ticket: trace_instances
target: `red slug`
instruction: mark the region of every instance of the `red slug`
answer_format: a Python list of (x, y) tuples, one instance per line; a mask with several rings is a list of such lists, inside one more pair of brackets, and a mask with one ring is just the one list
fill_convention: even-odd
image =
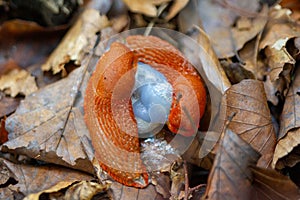
[(135, 74), (138, 62), (142, 62), (149, 65), (164, 75), (173, 88), (173, 98), (170, 112), (167, 123), (168, 128), (173, 132), (188, 136), (195, 134), (199, 126), (199, 121), (204, 112), (206, 103), (206, 91), (203, 82), (201, 78), (195, 69), (184, 57), (181, 52), (167, 42), (153, 36), (144, 36), (136, 35), (127, 37), (125, 45), (115, 41), (108, 51), (102, 55), (97, 64), (96, 69), (90, 79), (87, 86), (84, 102), (85, 120), (90, 133), (93, 146), (95, 150), (95, 156), (103, 170), (104, 170), (115, 180), (125, 185), (141, 188), (148, 186), (148, 174), (144, 165), (140, 157), (140, 148), (137, 123), (134, 116), (130, 98), (135, 81)]

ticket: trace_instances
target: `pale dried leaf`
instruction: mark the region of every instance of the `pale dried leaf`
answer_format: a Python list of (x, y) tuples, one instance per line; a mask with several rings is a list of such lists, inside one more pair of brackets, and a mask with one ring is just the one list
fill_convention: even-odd
[(110, 183), (100, 184), (95, 182), (87, 181), (83, 181), (78, 183), (77, 183), (69, 188), (68, 189), (65, 195), (64, 200), (87, 200), (92, 199), (92, 197), (98, 193), (107, 191), (109, 188), (111, 184)]
[(260, 155), (246, 142), (242, 139), (236, 134), (227, 129), (220, 145), (215, 159), (214, 164), (209, 176), (206, 193), (206, 199), (250, 199), (251, 186), (251, 182), (252, 176), (251, 171), (248, 166), (251, 165), (255, 165)]
[[(82, 66), (71, 73), (68, 77), (46, 87), (28, 96), (20, 105), (14, 114), (7, 118), (6, 123), (6, 128), (9, 133), (9, 141), (2, 146), (2, 150), (13, 152), (19, 154), (24, 154), (30, 157), (52, 163), (59, 164), (93, 173), (93, 168), (86, 152), (83, 146), (82, 140), (85, 136), (89, 138), (89, 134), (87, 130), (83, 119), (83, 115), (80, 110), (80, 107), (73, 107), (74, 102), (80, 86), (85, 66)], [(88, 59), (84, 61), (89, 62)]]
[(232, 86), (226, 93), (222, 101), (222, 108), (226, 113), (225, 122), (233, 116), (228, 125), (228, 128), (238, 134), (242, 139), (246, 141), (257, 151), (263, 155), (258, 162), (258, 166), (265, 167), (269, 167), (271, 163), (274, 150), (276, 142), (275, 131), (272, 122), (270, 112), (268, 106), (263, 84), (261, 81), (253, 80), (244, 80), (238, 84)]
[(10, 172), (12, 177), (18, 182), (15, 186), (18, 188), (19, 192), (23, 193), (24, 195), (28, 195), (32, 193), (36, 193), (47, 189), (52, 187), (62, 181), (67, 182), (73, 182), (83, 180), (89, 180), (93, 179), (93, 177), (85, 173), (77, 171), (62, 167), (52, 166), (51, 165), (47, 166), (41, 166), (37, 167), (35, 166), (15, 164), (8, 161), (2, 159), (0, 164), (7, 168)]
[(165, 18), (166, 20), (170, 20), (171, 19), (186, 6), (189, 1), (190, 0), (174, 0), (174, 1), (166, 17)]
[(42, 70), (47, 71), (52, 70), (54, 74), (58, 73), (62, 71), (62, 75), (65, 76), (67, 72), (63, 66), (71, 61), (74, 61), (75, 65), (80, 65), (85, 54), (91, 51), (94, 45), (95, 40), (97, 36), (96, 33), (110, 24), (106, 16), (101, 16), (97, 10), (90, 9), (85, 10), (77, 21), (64, 37), (62, 41), (56, 49), (52, 53), (45, 64), (42, 65)]
[(156, 6), (158, 6), (164, 3), (170, 2), (172, 0), (123, 0), (123, 1), (129, 8), (132, 12), (136, 13), (140, 13), (148, 16), (153, 17), (157, 16), (157, 10)]
[(38, 89), (35, 80), (35, 78), (29, 73), (25, 70), (19, 69), (13, 69), (8, 73), (0, 77), (0, 90), (2, 90), (7, 94), (13, 97), (17, 96), (19, 94), (25, 95), (25, 96), (30, 94), (34, 92)]
[(300, 88), (300, 69), (296, 69), (295, 78), (290, 88), (287, 96), (285, 102), (283, 110), (281, 116), (280, 125), (279, 140), (276, 147), (274, 154), (273, 163), (272, 162), (274, 168), (279, 159), (289, 155), (292, 150), (300, 144), (300, 108), (299, 110), (300, 104), (300, 98), (299, 94)]

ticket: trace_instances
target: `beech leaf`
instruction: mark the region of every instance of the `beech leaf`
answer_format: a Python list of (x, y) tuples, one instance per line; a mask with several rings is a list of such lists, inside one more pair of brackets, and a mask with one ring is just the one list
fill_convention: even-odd
[(273, 154), (276, 142), (275, 131), (272, 122), (270, 112), (268, 106), (263, 84), (261, 81), (253, 80), (244, 80), (238, 84), (234, 85), (229, 89), (227, 90), (225, 95), (222, 101), (222, 108), (226, 114), (224, 121), (226, 122), (229, 118), (233, 116), (232, 121), (231, 119), (227, 127), (240, 136), (244, 140), (248, 142), (255, 150), (262, 154), (262, 156), (258, 162), (258, 166), (267, 167), (271, 165), (272, 159)]
[(206, 193), (205, 195), (206, 199), (246, 199), (250, 199), (251, 185), (252, 176), (251, 171), (248, 167), (250, 165), (255, 165), (260, 155), (246, 142), (243, 140), (236, 134), (230, 130), (227, 130), (222, 140), (220, 145), (212, 168), (209, 176)]
[[(89, 134), (85, 125), (80, 107), (73, 107), (83, 77), (85, 65), (75, 70), (66, 78), (52, 84), (26, 97), (22, 102), (14, 114), (7, 118), (6, 123), (6, 128), (9, 133), (9, 141), (2, 145), (2, 150), (26, 155), (30, 157), (52, 163), (59, 164), (93, 173), (93, 169), (89, 157), (93, 157), (93, 155), (87, 155), (85, 148), (93, 148), (91, 147), (86, 147), (82, 141), (85, 137), (89, 138)], [(88, 56), (84, 62), (88, 62)]]
[(44, 166), (39, 166), (39, 167), (27, 165), (15, 164), (10, 162), (6, 160), (1, 159), (0, 162), (1, 168), (6, 169), (11, 173), (10, 176), (14, 178), (17, 182), (16, 186), (20, 192), (26, 195), (39, 192), (49, 188), (61, 182), (73, 182), (83, 180), (89, 180), (93, 179), (93, 177), (85, 173), (66, 168), (62, 167), (50, 166), (52, 165)]
[[(295, 147), (297, 147), (300, 143), (300, 109), (299, 111), (300, 103), (300, 98), (299, 94), (300, 86), (300, 69), (296, 69), (295, 78), (289, 90), (286, 98), (281, 116), (280, 123), (279, 140), (276, 147), (274, 154), (273, 163), (272, 162), (274, 168), (279, 159), (289, 155)], [(300, 161), (298, 158), (293, 164), (293, 165)], [(282, 164), (280, 168), (283, 168)]]

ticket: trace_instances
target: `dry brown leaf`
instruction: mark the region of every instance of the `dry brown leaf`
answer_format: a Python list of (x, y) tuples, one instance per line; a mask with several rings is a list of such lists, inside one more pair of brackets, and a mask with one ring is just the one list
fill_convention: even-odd
[[(180, 29), (186, 31), (195, 25), (202, 26), (205, 31), (210, 37), (213, 43), (212, 44), (219, 58), (225, 58), (233, 56), (243, 47), (245, 43), (255, 37), (260, 32), (261, 32), (265, 25), (267, 20), (267, 13), (268, 9), (267, 6), (263, 6), (262, 10), (257, 13), (259, 6), (259, 1), (238, 1), (234, 2), (212, 1), (206, 1), (202, 0), (196, 2), (190, 1), (189, 5), (182, 11), (184, 14), (180, 15), (179, 20), (179, 25)], [(245, 29), (245, 21), (247, 21), (247, 26)], [(246, 16), (248, 20), (244, 20)], [(241, 26), (235, 26), (235, 24), (239, 25)]]
[(174, 0), (174, 1), (166, 17), (165, 18), (166, 20), (170, 20), (171, 19), (181, 10), (186, 6), (189, 1), (190, 0)]
[(17, 96), (19, 94), (25, 95), (26, 96), (34, 92), (38, 89), (35, 80), (35, 78), (29, 73), (25, 70), (19, 69), (15, 69), (0, 77), (0, 90), (2, 90), (7, 94), (13, 97)]
[[(270, 66), (270, 70), (269, 74), (271, 81), (275, 81), (280, 78), (279, 77), (280, 73), (284, 70), (284, 66), (287, 64), (294, 65), (296, 61), (294, 60), (284, 47), (279, 48), (281, 49), (274, 48), (267, 46), (265, 50), (265, 53), (267, 57), (268, 61), (268, 66)], [(291, 71), (291, 67), (289, 68), (290, 70), (288, 71)]]
[(251, 169), (253, 176), (253, 185), (252, 196), (251, 194), (252, 199), (268, 200), (273, 199), (271, 200), (293, 199), (300, 199), (300, 195), (299, 188), (288, 178), (290, 177), (285, 176), (274, 170), (266, 169), (255, 167), (251, 167)]
[(268, 106), (263, 84), (262, 82), (255, 80), (244, 80), (238, 84), (232, 86), (226, 93), (222, 101), (222, 108), (226, 113), (225, 122), (233, 116), (228, 125), (228, 128), (238, 134), (242, 139), (246, 141), (257, 151), (263, 155), (258, 162), (258, 166), (267, 167), (271, 165), (272, 159), (273, 154), (276, 142), (275, 131), (272, 124), (270, 112)]
[[(2, 150), (13, 152), (19, 154), (24, 154), (30, 157), (49, 162), (79, 169), (93, 173), (93, 168), (88, 156), (94, 157), (92, 155), (88, 155), (85, 149), (82, 141), (85, 137), (89, 138), (89, 134), (87, 130), (83, 119), (83, 115), (80, 109), (83, 109), (74, 105), (75, 99), (77, 95), (85, 69), (84, 65), (71, 73), (68, 77), (46, 87), (26, 97), (22, 102), (14, 114), (7, 118), (6, 123), (6, 128), (9, 133), (9, 141), (2, 146)], [(82, 64), (85, 64), (90, 59), (86, 58)]]
[(289, 39), (300, 36), (300, 27), (294, 23), (296, 22), (290, 18), (290, 11), (287, 9), (283, 9), (278, 5), (276, 6), (270, 10), (268, 23), (267, 23), (263, 33), (259, 47), (260, 49), (264, 49), (267, 46), (274, 46), (274, 47), (279, 45), (283, 46), (285, 45), (281, 45), (284, 43)]
[(231, 85), (224, 71), (221, 66), (217, 57), (212, 47), (211, 41), (209, 36), (201, 29), (199, 27), (199, 34), (197, 40), (198, 43), (201, 47), (200, 55), (203, 68), (205, 74), (207, 78), (221, 94), (224, 94), (225, 92)]
[(91, 51), (94, 46), (94, 44), (96, 37), (96, 33), (110, 24), (106, 16), (100, 16), (98, 10), (90, 9), (85, 10), (77, 21), (64, 37), (62, 41), (56, 49), (52, 53), (45, 64), (42, 65), (42, 70), (47, 71), (52, 70), (54, 74), (61, 72), (64, 77), (67, 73), (64, 66), (71, 61), (74, 61), (75, 65), (80, 65), (85, 54)]
[(250, 168), (249, 170), (249, 165), (255, 165), (260, 155), (247, 143), (236, 134), (228, 129), (224, 136), (220, 145), (215, 159), (214, 164), (209, 176), (206, 193), (205, 195), (206, 199), (233, 199), (231, 200), (240, 199), (251, 199), (251, 184), (252, 176)]
[(172, 0), (123, 0), (123, 1), (128, 7), (131, 11), (135, 13), (139, 13), (152, 17), (156, 17), (157, 15), (157, 10), (156, 6), (158, 6), (164, 3), (170, 2)]
[(291, 80), (291, 74), (294, 69), (296, 61), (294, 59), (286, 49), (285, 45), (287, 41), (282, 42), (279, 40), (271, 47), (267, 46), (264, 50), (266, 56), (266, 60), (265, 62), (267, 66), (266, 71), (267, 76), (266, 77), (265, 85), (267, 97), (270, 102), (274, 105), (278, 105), (279, 100), (278, 99), (278, 92), (283, 97), (285, 97), (287, 93)]
[[(273, 163), (272, 162), (274, 168), (279, 159), (289, 155), (295, 147), (297, 147), (300, 143), (300, 108), (299, 110), (300, 104), (300, 98), (299, 94), (300, 88), (300, 69), (296, 69), (295, 78), (290, 88), (287, 96), (285, 102), (283, 110), (281, 115), (280, 124), (279, 140), (276, 146), (274, 154)], [(296, 162), (300, 162), (299, 158)], [(279, 167), (282, 168), (283, 166)]]
[(93, 177), (85, 173), (73, 170), (67, 168), (48, 165), (49, 166), (39, 166), (39, 167), (27, 165), (21, 165), (12, 163), (6, 160), (1, 159), (0, 164), (2, 167), (7, 169), (10, 173), (10, 177), (14, 178), (18, 182), (15, 186), (19, 191), (25, 195), (28, 195), (32, 193), (36, 193), (47, 189), (63, 181), (66, 182), (73, 182), (83, 180), (89, 180), (93, 179)]

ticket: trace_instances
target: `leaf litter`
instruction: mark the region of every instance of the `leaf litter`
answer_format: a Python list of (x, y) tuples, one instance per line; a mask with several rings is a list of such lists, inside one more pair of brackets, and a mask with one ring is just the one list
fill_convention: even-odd
[[(237, 197), (262, 199), (267, 198), (280, 199), (286, 196), (290, 198), (300, 198), (297, 186), (286, 176), (278, 173), (282, 169), (295, 166), (300, 160), (297, 156), (299, 142), (296, 138), (298, 128), (295, 114), (298, 94), (297, 85), (299, 75), (296, 68), (299, 58), (299, 34), (297, 22), (288, 16), (290, 12), (277, 6), (262, 6), (258, 2), (211, 1), (154, 1), (145, 0), (131, 4), (126, 3), (131, 13), (122, 12), (123, 16), (118, 16), (117, 12), (113, 13), (115, 21), (113, 25), (109, 23), (110, 17), (101, 16), (99, 26), (89, 26), (92, 22), (88, 18), (84, 27), (78, 17), (77, 28), (73, 28), (48, 60), (43, 68), (67, 77), (27, 95), (15, 112), (6, 119), (6, 129), (9, 133), (7, 142), (0, 147), (3, 155), (23, 155), (44, 164), (39, 166), (13, 164), (4, 157), (1, 162), (25, 170), (29, 167), (39, 173), (43, 173), (43, 165), (52, 167), (51, 162), (61, 166), (52, 168), (59, 171), (67, 170), (77, 175), (70, 181), (58, 180), (38, 189), (33, 184), (30, 190), (24, 186), (20, 175), (4, 170), (1, 182), (6, 186), (0, 189), (0, 197), (23, 197), (30, 194), (27, 199), (34, 199), (49, 195), (60, 195), (66, 198), (90, 198), (100, 192), (106, 192), (113, 199), (153, 199), (176, 198), (187, 199), (206, 196), (210, 199), (221, 199), (224, 195), (233, 199)], [(102, 54), (96, 51), (96, 57), (89, 57), (99, 36), (104, 39), (113, 33), (136, 26), (131, 21), (131, 16), (138, 16), (144, 25), (167, 27), (174, 27), (174, 17), (178, 22), (178, 28), (196, 39), (214, 60), (205, 61), (204, 68), (207, 78), (218, 91), (224, 95), (222, 99), (222, 120), (223, 136), (208, 156), (202, 158), (199, 153), (200, 145), (198, 140), (183, 158), (193, 157), (192, 165), (205, 166), (210, 172), (208, 181), (193, 178), (199, 171), (184, 170), (159, 172), (153, 177), (152, 184), (145, 189), (129, 188), (113, 181), (111, 185), (104, 182), (107, 178), (93, 158), (93, 150), (83, 119), (83, 97), (86, 83), (98, 57)], [(201, 186), (190, 194), (186, 188), (194, 188), (185, 176), (190, 176), (192, 181), (208, 183), (205, 188)], [(281, 125), (278, 134), (274, 120), (274, 106), (278, 110), (275, 119)], [(77, 170), (88, 172), (82, 183)], [(72, 62), (80, 67), (72, 71), (66, 68)], [(106, 6), (104, 13), (112, 8), (116, 9), (116, 3), (114, 2)], [(97, 183), (89, 181), (95, 174), (98, 178)], [(133, 9), (134, 5), (143, 4), (140, 10)], [(219, 10), (218, 15), (212, 15), (212, 10)], [(201, 192), (200, 187), (207, 189), (205, 195)], [(1, 117), (14, 111), (5, 111)], [(114, 30), (108, 28), (102, 31), (100, 29), (112, 26)], [(91, 17), (98, 12), (91, 11)], [(272, 166), (278, 169), (264, 169)], [(166, 6), (166, 10), (160, 10), (162, 6)], [(273, 104), (269, 110), (268, 102)], [(216, 140), (218, 137), (205, 138)], [(82, 36), (84, 42), (78, 42)], [(279, 106), (283, 106), (282, 115)], [(86, 192), (80, 188), (89, 188)], [(11, 178), (20, 182), (14, 182)], [(199, 27), (203, 27), (205, 32)]]

